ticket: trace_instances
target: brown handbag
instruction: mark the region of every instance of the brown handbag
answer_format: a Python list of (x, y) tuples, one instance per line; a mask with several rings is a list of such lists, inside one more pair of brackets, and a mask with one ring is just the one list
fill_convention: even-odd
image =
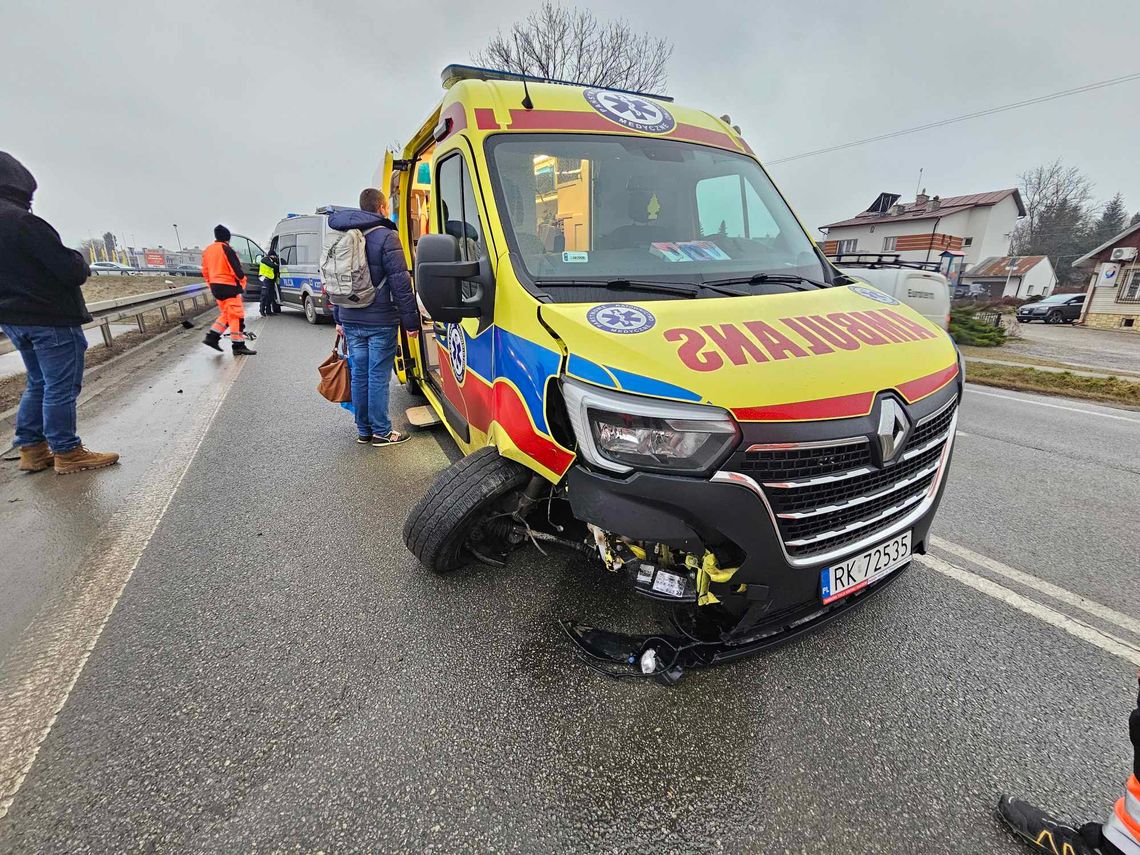
[(351, 384), (349, 364), (347, 359), (341, 356), (341, 344), (344, 338), (338, 334), (331, 355), (317, 367), (321, 377), (317, 390), (324, 398), (334, 403), (351, 402)]

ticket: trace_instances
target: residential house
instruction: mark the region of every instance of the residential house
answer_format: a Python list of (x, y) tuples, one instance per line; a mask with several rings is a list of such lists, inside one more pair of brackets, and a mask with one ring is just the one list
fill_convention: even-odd
[(1137, 223), (1074, 262), (1074, 268), (1090, 267), (1092, 270), (1081, 322), (1090, 327), (1109, 329), (1124, 329), (1140, 332), (1140, 223)]
[(819, 228), (827, 233), (822, 249), (829, 257), (844, 253), (896, 253), (903, 261), (948, 262), (944, 267), (954, 283), (961, 271), (970, 269), (982, 259), (1002, 256), (1008, 253), (1011, 234), (1018, 219), (1027, 213), (1017, 188), (991, 192), (951, 197), (927, 196), (925, 191), (912, 202), (900, 203), (898, 194), (881, 193), (867, 210), (851, 218), (830, 223)]
[(1006, 297), (1022, 298), (1047, 296), (1051, 294), (1056, 283), (1056, 278), (1052, 264), (1046, 255), (1013, 257), (1007, 256), (986, 258), (962, 275), (960, 290), (971, 296), (980, 295), (995, 299)]

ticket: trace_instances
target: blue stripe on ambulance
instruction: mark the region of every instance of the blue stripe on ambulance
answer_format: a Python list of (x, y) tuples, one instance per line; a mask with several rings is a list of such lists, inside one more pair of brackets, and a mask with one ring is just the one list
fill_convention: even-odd
[(605, 367), (616, 378), (623, 390), (648, 396), (686, 401), (699, 402), (703, 400), (701, 396), (684, 388), (662, 381), (618, 369), (611, 366)]
[(603, 387), (616, 389), (617, 385), (612, 375), (607, 372), (603, 367), (577, 354), (571, 354), (568, 359), (567, 372), (583, 380)]

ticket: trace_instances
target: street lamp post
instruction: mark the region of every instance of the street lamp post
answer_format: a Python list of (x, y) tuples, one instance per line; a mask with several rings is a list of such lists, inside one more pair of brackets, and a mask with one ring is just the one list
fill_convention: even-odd
[(177, 242), (179, 247), (179, 251), (182, 252), (182, 247), (180, 239), (178, 232), (178, 228), (177, 224), (172, 224), (175, 232)]

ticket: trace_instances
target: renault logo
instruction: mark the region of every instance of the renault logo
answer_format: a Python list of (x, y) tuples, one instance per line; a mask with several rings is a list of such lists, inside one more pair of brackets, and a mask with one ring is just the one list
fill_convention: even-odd
[(893, 461), (902, 450), (911, 431), (911, 425), (901, 404), (893, 398), (887, 396), (881, 400), (877, 434), (882, 463), (886, 464)]

